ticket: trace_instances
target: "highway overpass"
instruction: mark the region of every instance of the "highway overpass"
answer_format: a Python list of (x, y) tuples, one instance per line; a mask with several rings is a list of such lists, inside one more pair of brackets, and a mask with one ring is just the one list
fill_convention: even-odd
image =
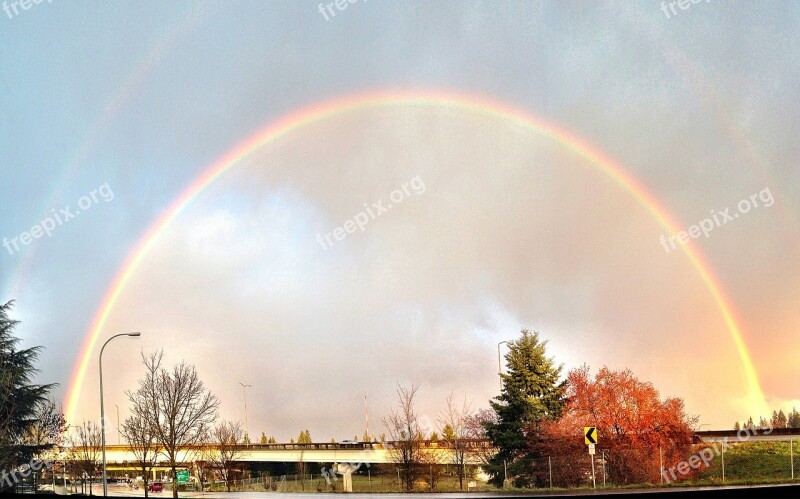
[[(372, 464), (393, 463), (391, 451), (392, 442), (386, 443), (366, 443), (348, 444), (326, 443), (291, 444), (244, 444), (236, 446), (235, 461), (252, 463), (260, 462), (368, 463)], [(128, 445), (106, 445), (108, 469), (112, 471), (130, 471), (135, 469), (137, 460), (136, 456)], [(210, 444), (190, 447), (182, 450), (178, 456), (183, 468), (191, 468), (194, 463), (208, 460), (210, 455), (216, 450), (216, 446)], [(424, 441), (422, 446), (437, 463), (448, 464), (453, 462), (453, 449), (448, 446), (446, 442), (436, 442)], [(480, 457), (489, 447), (489, 442), (485, 440), (467, 440), (462, 443), (468, 451), (465, 459), (468, 464), (482, 464)], [(162, 455), (158, 455), (156, 469), (165, 469), (167, 459)]]

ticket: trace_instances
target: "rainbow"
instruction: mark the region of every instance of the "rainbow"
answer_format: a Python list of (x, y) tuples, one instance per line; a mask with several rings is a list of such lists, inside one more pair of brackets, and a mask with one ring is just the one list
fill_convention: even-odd
[[(108, 318), (127, 284), (154, 245), (158, 237), (186, 208), (205, 189), (232, 168), (258, 150), (308, 125), (340, 115), (375, 108), (395, 107), (451, 109), (505, 120), (532, 133), (549, 138), (587, 160), (590, 165), (610, 178), (637, 201), (667, 233), (675, 233), (678, 226), (668, 212), (648, 190), (611, 157), (570, 131), (505, 103), (473, 95), (451, 92), (392, 90), (381, 90), (350, 95), (300, 109), (283, 117), (245, 139), (205, 169), (164, 211), (149, 227), (130, 252), (114, 278), (93, 318), (78, 357), (67, 393), (67, 408), (65, 414), (68, 421), (72, 421), (77, 409), (82, 386), (93, 353)], [(729, 300), (724, 293), (710, 266), (692, 245), (682, 245), (682, 249), (708, 289), (719, 310), (742, 363), (751, 402), (767, 407), (758, 377)]]

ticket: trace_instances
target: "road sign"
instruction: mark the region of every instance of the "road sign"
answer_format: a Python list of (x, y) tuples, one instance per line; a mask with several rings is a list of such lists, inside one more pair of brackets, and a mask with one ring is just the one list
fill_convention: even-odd
[(589, 445), (596, 444), (598, 440), (597, 427), (584, 427), (585, 440), (585, 444)]
[(189, 470), (177, 470), (176, 473), (177, 482), (180, 483), (188, 483), (189, 479)]
[(589, 444), (588, 447), (590, 456), (591, 455), (595, 455), (596, 451), (596, 445), (594, 444)]

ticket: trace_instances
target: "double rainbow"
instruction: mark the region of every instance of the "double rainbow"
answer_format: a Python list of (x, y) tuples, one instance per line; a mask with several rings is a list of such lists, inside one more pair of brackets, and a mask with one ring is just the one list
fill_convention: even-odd
[[(451, 109), (505, 120), (530, 132), (549, 138), (587, 160), (590, 165), (605, 174), (631, 195), (667, 233), (675, 233), (678, 226), (667, 211), (650, 192), (618, 163), (600, 150), (572, 132), (524, 111), (504, 103), (468, 94), (448, 92), (391, 90), (384, 90), (356, 94), (328, 101), (293, 112), (251, 135), (205, 169), (168, 207), (150, 226), (131, 251), (110, 285), (86, 335), (68, 389), (66, 415), (67, 421), (72, 421), (75, 416), (84, 379), (93, 353), (108, 318), (127, 284), (153, 246), (158, 237), (204, 189), (256, 151), (305, 126), (337, 116), (373, 108), (397, 107)], [(764, 396), (748, 350), (734, 316), (732, 307), (709, 265), (695, 248), (684, 244), (681, 248), (705, 284), (720, 312), (741, 360), (751, 401), (765, 407)]]

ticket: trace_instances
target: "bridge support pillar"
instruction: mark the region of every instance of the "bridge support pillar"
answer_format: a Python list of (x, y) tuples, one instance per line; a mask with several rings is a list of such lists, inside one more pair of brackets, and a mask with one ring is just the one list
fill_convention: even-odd
[(341, 464), (336, 462), (335, 467), (335, 473), (342, 475), (343, 481), (343, 492), (353, 492), (352, 481), (352, 474), (355, 467), (347, 463)]

